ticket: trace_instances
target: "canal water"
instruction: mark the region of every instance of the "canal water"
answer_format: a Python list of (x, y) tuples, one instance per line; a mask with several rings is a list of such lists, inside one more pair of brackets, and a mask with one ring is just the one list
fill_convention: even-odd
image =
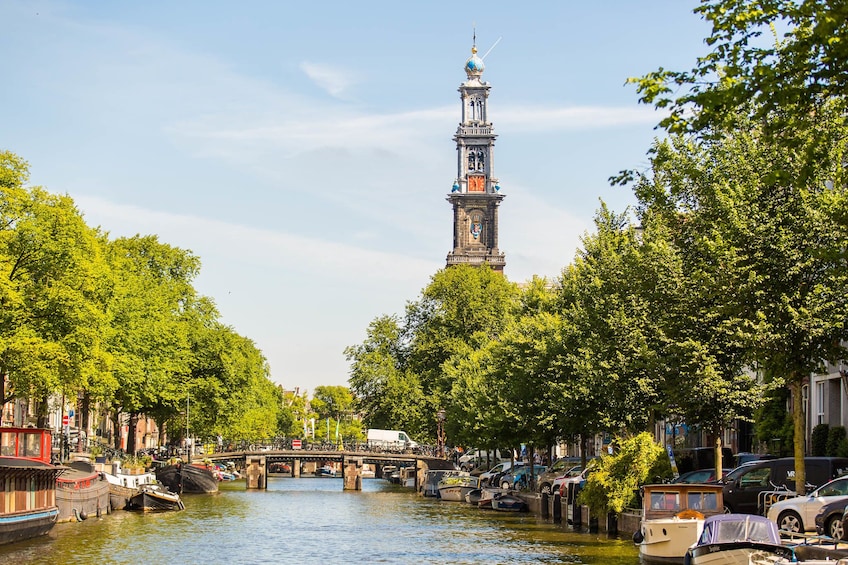
[(639, 563), (638, 552), (630, 540), (576, 531), (527, 514), (482, 511), (470, 505), (423, 498), (406, 489), (378, 479), (363, 481), (362, 492), (342, 491), (341, 479), (315, 478), (269, 478), (267, 491), (246, 491), (243, 482), (225, 483), (219, 495), (184, 495), (186, 511), (155, 514), (120, 512), (78, 523), (57, 524), (49, 535), (0, 548), (0, 563), (65, 565), (98, 563), (106, 565), (129, 564), (204, 563), (249, 564), (280, 563), (396, 563), (503, 564), (548, 563), (634, 565)]

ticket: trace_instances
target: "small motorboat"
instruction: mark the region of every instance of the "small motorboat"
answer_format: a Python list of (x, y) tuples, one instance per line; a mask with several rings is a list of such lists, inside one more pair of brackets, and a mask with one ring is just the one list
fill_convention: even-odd
[(498, 511), (511, 512), (523, 512), (528, 510), (528, 505), (524, 500), (517, 496), (505, 493), (501, 493), (494, 496), (491, 503), (493, 509)]
[(470, 491), (465, 495), (465, 502), (470, 503), (468, 504), (478, 505), (479, 502), (482, 495), (482, 489), (478, 488)]
[(464, 472), (458, 474), (444, 477), (438, 484), (438, 495), (440, 499), (448, 501), (454, 501), (461, 502), (465, 500), (465, 495), (471, 491), (479, 488), (479, 478)]
[(145, 512), (154, 511), (184, 510), (184, 504), (178, 494), (171, 492), (161, 484), (155, 483), (153, 484), (144, 484), (139, 487), (139, 492), (131, 497), (128, 502), (126, 508), (128, 510), (140, 510)]
[(705, 565), (770, 564), (778, 562), (782, 559), (794, 561), (795, 555), (792, 547), (782, 544), (776, 523), (760, 515), (738, 514), (721, 514), (708, 517), (704, 522), (702, 533), (696, 544), (688, 550), (684, 558), (684, 565)]
[(316, 470), (316, 475), (322, 477), (335, 477), (339, 476), (335, 468), (330, 465), (324, 465)]
[(705, 516), (724, 514), (722, 492), (723, 485), (715, 484), (681, 483), (643, 485), (642, 490), (643, 507), (640, 528), (633, 536), (633, 540), (639, 547), (640, 556), (647, 561), (672, 561), (680, 563), (691, 546), (696, 543), (703, 530)]
[(482, 509), (493, 509), (493, 501), (495, 497), (506, 493), (508, 491), (498, 488), (493, 488), (487, 487), (481, 489), (481, 494), (478, 503), (478, 507)]

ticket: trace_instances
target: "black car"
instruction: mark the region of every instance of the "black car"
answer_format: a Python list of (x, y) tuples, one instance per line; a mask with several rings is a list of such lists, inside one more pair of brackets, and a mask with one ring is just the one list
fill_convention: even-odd
[(820, 535), (824, 535), (839, 540), (844, 539), (845, 526), (843, 524), (843, 517), (846, 507), (848, 507), (848, 497), (844, 497), (826, 504), (821, 508), (815, 519), (816, 532)]

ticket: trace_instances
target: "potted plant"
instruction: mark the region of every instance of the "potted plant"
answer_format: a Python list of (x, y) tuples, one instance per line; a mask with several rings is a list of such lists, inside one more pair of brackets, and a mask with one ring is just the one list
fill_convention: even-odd
[(92, 443), (89, 449), (89, 453), (96, 463), (106, 463), (106, 458), (104, 454), (103, 447), (98, 443)]

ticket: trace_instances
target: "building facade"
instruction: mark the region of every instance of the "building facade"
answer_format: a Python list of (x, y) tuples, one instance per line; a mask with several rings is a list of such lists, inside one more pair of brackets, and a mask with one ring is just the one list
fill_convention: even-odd
[(494, 270), (502, 273), (505, 265), (505, 255), (498, 250), (498, 207), (504, 197), (493, 171), (494, 144), (496, 137), (488, 117), (488, 99), (491, 86), (481, 78), (485, 66), (474, 45), (472, 49), (472, 56), (464, 63), (467, 80), (458, 88), (462, 105), (461, 120), (453, 139), (456, 143), (457, 157), (457, 173), (451, 192), (447, 198), (453, 209), (453, 249), (447, 256), (447, 267), (461, 264), (476, 266), (487, 264)]

